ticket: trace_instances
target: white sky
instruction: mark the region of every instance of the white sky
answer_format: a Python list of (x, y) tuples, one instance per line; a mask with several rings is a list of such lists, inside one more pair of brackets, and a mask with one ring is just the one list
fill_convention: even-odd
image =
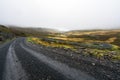
[(63, 30), (82, 29), (100, 29), (119, 28), (120, 26), (120, 0), (0, 0), (0, 24), (5, 24), (23, 26), (42, 27), (54, 28), (56, 29)]

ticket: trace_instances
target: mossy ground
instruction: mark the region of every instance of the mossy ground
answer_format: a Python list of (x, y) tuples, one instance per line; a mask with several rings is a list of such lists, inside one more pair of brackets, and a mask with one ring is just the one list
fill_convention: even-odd
[[(32, 43), (42, 45), (48, 47), (59, 48), (70, 49), (75, 52), (78, 52), (79, 54), (78, 50), (79, 52), (79, 49), (84, 47), (82, 54), (86, 56), (89, 56), (94, 57), (98, 59), (102, 59), (115, 60), (120, 60), (120, 49), (119, 51), (120, 47), (119, 46), (107, 43), (101, 43), (97, 42), (97, 44), (95, 44), (92, 42), (85, 42), (81, 44), (82, 43), (78, 43), (74, 41), (73, 42), (65, 40), (56, 39), (52, 38), (40, 38), (31, 37), (27, 38), (27, 42), (28, 41)], [(108, 47), (100, 46), (103, 44), (107, 44), (109, 45)]]
[(46, 41), (42, 38), (35, 38), (31, 37), (33, 38), (28, 38), (27, 41), (37, 44), (40, 44), (47, 47), (52, 47), (61, 48), (68, 49), (75, 50), (75, 47), (73, 46), (72, 45), (59, 43), (59, 41), (53, 42), (55, 41)]
[(98, 59), (102, 59), (115, 60), (120, 60), (120, 42), (119, 44), (120, 38), (119, 39), (120, 35), (120, 31), (111, 31), (113, 32), (105, 31), (107, 32), (101, 31), (102, 32), (98, 31), (99, 32), (95, 31), (97, 32), (85, 32), (82, 34), (83, 33), (78, 34), (80, 33), (74, 34), (61, 34), (60, 36), (60, 34), (53, 36), (48, 36), (43, 38), (39, 38), (31, 37), (27, 38), (27, 41), (37, 44), (43, 45), (47, 47), (54, 47), (59, 48), (70, 49), (76, 53), (81, 53), (78, 51), (81, 49), (82, 49), (82, 53), (80, 54), (86, 55), (84, 56), (89, 56), (94, 57)]

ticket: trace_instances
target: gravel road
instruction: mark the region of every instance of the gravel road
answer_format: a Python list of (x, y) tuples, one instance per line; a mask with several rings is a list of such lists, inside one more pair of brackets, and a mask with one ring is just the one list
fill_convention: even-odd
[(96, 80), (93, 76), (89, 75), (78, 69), (71, 67), (68, 65), (64, 63), (51, 58), (50, 56), (45, 55), (40, 51), (39, 51), (32, 49), (25, 44), (25, 38), (18, 38), (14, 40), (1, 46), (0, 47), (0, 80)]

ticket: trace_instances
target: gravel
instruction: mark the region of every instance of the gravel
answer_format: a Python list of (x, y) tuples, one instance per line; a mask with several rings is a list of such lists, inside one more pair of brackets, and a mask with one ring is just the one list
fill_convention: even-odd
[(85, 72), (85, 73), (95, 77), (96, 79), (101, 80), (120, 80), (120, 63), (114, 63), (107, 61), (108, 62), (104, 61), (101, 61), (93, 58), (87, 57), (85, 57), (79, 54), (73, 52), (69, 50), (54, 48), (46, 47), (39, 45), (32, 44), (27, 42), (24, 42), (24, 45), (34, 50), (39, 52), (40, 51), (45, 55), (51, 57), (51, 58), (62, 62), (65, 63), (70, 66), (77, 69), (81, 69), (80, 70)]

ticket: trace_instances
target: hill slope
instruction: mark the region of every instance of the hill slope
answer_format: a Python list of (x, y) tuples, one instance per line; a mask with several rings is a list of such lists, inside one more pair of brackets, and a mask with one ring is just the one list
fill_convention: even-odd
[(10, 27), (10, 30), (17, 36), (34, 36), (38, 37), (42, 36), (46, 36), (57, 33), (57, 31), (53, 29), (43, 28), (28, 28), (14, 27)]
[(14, 35), (11, 30), (7, 27), (2, 25), (0, 25), (0, 41), (4, 41), (4, 40), (13, 38), (14, 36)]

